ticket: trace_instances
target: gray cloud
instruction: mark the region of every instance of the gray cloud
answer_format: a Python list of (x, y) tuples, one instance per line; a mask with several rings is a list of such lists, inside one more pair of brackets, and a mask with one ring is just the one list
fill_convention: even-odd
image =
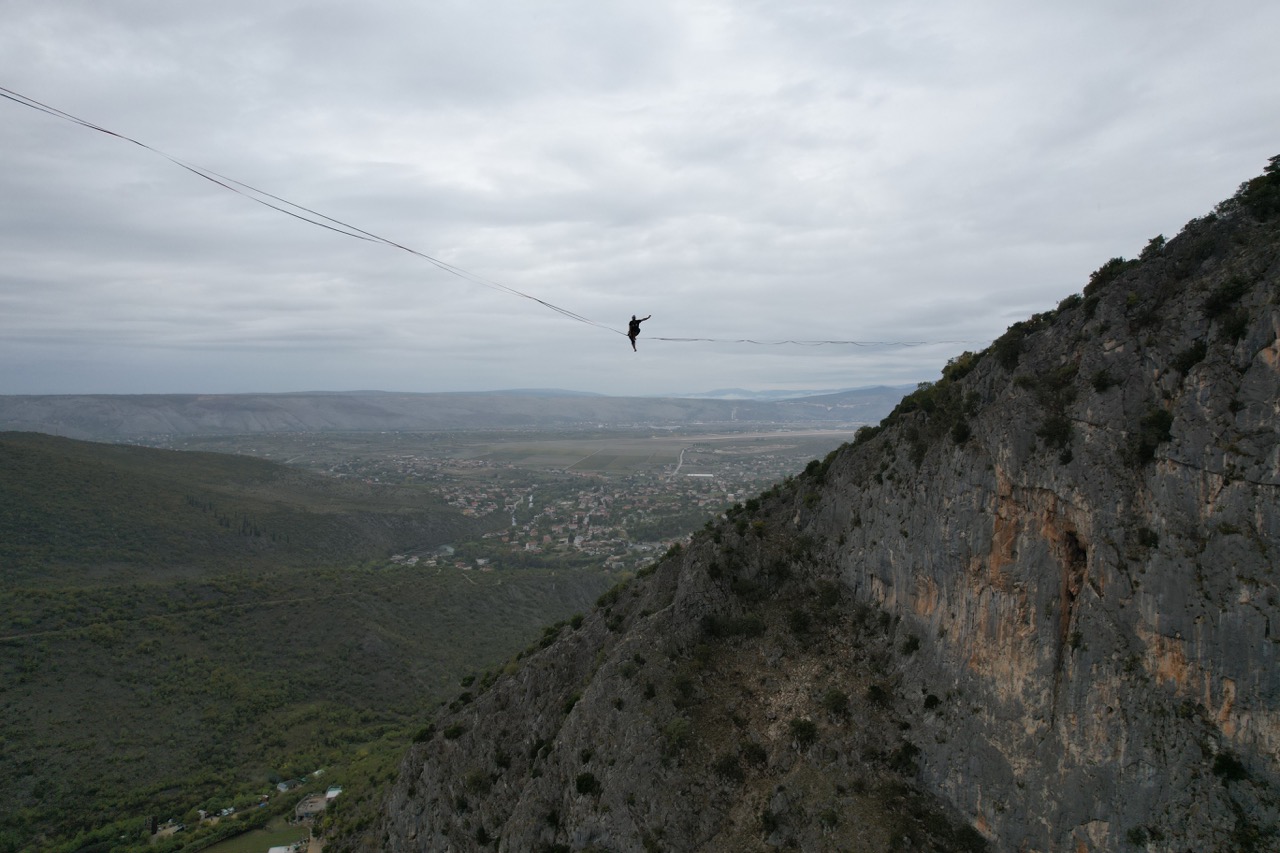
[[(164, 150), (590, 318), (614, 330), (569, 321), (535, 302), (451, 275), (409, 253), (335, 234), (281, 215), (196, 177), (146, 150), (3, 101), (0, 117), (0, 393), (227, 391), (368, 388), (411, 390), (559, 387), (615, 393), (660, 393), (736, 386), (803, 389), (931, 380), (950, 356), (983, 346), (1009, 325), (1081, 288), (1091, 270), (1206, 212), (1280, 151), (1280, 59), (1269, 40), (1280, 27), (1280, 10), (1262, 0), (1198, 6), (967, 4), (794, 2), (459, 4), (288, 2), (170, 3), (9, 0), (0, 41), (0, 83)], [(656, 341), (656, 337), (934, 341), (930, 346), (801, 348)], [(652, 314), (634, 354), (620, 333), (631, 313)]]

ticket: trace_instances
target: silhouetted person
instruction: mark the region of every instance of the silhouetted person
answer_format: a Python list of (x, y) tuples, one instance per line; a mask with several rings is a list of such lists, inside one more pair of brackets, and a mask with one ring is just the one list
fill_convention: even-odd
[(638, 320), (634, 314), (629, 323), (627, 335), (631, 342), (634, 351), (636, 351), (636, 339), (640, 332), (640, 324), (648, 319), (652, 316), (650, 315)]

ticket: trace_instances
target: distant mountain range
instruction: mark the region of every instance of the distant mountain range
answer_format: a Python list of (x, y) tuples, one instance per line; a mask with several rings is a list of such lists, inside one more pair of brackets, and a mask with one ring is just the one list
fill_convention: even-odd
[(901, 386), (873, 386), (857, 388), (793, 390), (772, 390), (760, 391), (738, 388), (717, 389), (706, 392), (686, 394), (673, 394), (668, 396), (679, 398), (734, 400), (781, 401), (822, 396), (827, 396), (851, 394), (863, 395), (888, 389), (894, 391), (900, 400), (902, 395), (914, 389), (913, 385)]
[[(0, 396), (0, 430), (33, 431), (91, 440), (122, 440), (168, 435), (244, 434), (267, 432), (417, 431), (451, 429), (558, 429), (594, 427), (800, 425), (842, 427), (880, 421), (911, 387), (878, 386), (805, 396), (803, 392), (750, 392), (736, 389), (711, 392), (713, 397), (615, 397), (556, 390), (521, 390), (475, 393), (311, 392), (272, 394), (203, 395), (199, 394)], [(801, 396), (767, 399), (781, 393)]]

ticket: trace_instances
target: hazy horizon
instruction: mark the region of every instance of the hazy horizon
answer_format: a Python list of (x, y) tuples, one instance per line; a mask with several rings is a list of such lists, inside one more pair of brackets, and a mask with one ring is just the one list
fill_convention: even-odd
[[(301, 388), (388, 388), (424, 392), (552, 386), (619, 395), (671, 395), (673, 389), (752, 387), (788, 390), (908, 384), (936, 379), (949, 358), (985, 347), (1011, 324), (1054, 307), (1113, 256), (1135, 257), (1157, 233), (1170, 237), (1262, 171), (1280, 141), (1280, 5), (1253, 0), (1159, 8), (1085, 4), (798, 3), (481, 4), (226, 2), (215, 5), (10, 0), (0, 41), (0, 293), (0, 394), (272, 393)], [(631, 315), (648, 316), (634, 353), (623, 332)]]
[(303, 395), (358, 395), (363, 394), (414, 395), (454, 394), (500, 395), (504, 394), (524, 396), (546, 395), (654, 398), (730, 398), (736, 394), (746, 395), (750, 398), (761, 397), (776, 398), (830, 395), (882, 389), (897, 390), (914, 388), (913, 383), (899, 384), (876, 383), (857, 387), (820, 389), (773, 389), (725, 388), (700, 391), (623, 394), (562, 388), (502, 388), (450, 390), (418, 390), (363, 388), (318, 388), (277, 391), (248, 391), (226, 392), (201, 390), (124, 393), (105, 392), (33, 394), (21, 393), (2, 393), (0, 397), (52, 397), (171, 396), (274, 396)]

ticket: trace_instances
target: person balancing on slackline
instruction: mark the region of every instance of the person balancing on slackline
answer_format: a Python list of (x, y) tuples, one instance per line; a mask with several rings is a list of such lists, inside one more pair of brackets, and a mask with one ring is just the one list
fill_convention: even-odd
[(633, 351), (636, 351), (636, 339), (640, 332), (640, 327), (641, 323), (650, 319), (651, 315), (638, 320), (634, 314), (629, 323), (627, 337), (630, 339)]

